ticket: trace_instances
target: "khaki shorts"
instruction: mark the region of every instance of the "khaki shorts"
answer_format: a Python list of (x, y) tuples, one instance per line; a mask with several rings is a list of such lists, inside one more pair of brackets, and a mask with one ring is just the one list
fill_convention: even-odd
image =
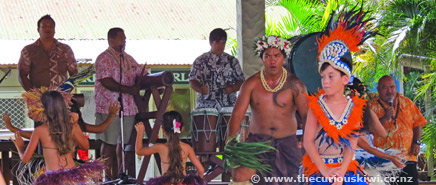
[[(115, 144), (121, 143), (121, 125), (119, 116), (117, 115), (115, 118), (105, 131), (100, 134), (96, 134), (97, 139), (99, 139), (104, 142), (113, 145), (117, 145)], [(124, 127), (123, 133), (124, 135), (124, 144), (127, 144), (130, 138), (135, 122), (135, 116), (124, 116), (124, 123), (123, 121)], [(108, 116), (108, 114), (96, 113), (95, 116), (95, 122), (96, 124), (100, 124), (104, 121), (105, 121)]]

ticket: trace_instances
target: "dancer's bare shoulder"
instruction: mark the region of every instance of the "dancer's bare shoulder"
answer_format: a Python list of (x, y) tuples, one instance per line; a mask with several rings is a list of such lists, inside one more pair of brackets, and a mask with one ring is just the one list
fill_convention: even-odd
[(182, 149), (188, 151), (189, 150), (193, 150), (191, 146), (190, 145), (180, 141), (180, 145)]
[(241, 93), (245, 92), (246, 93), (250, 93), (251, 95), (251, 91), (255, 89), (260, 83), (260, 73), (258, 72), (256, 73), (245, 80), (241, 87)]
[(307, 93), (307, 90), (305, 84), (297, 77), (293, 74), (288, 74), (288, 78), (286, 83), (285, 88), (288, 88), (294, 92), (294, 96), (298, 96)]
[(246, 86), (251, 87), (255, 86), (256, 84), (260, 82), (260, 73), (258, 72), (254, 74), (247, 79), (244, 83)]
[(49, 128), (48, 124), (43, 124), (39, 126), (34, 129), (34, 133), (35, 133), (39, 135), (44, 135), (48, 136), (49, 134)]

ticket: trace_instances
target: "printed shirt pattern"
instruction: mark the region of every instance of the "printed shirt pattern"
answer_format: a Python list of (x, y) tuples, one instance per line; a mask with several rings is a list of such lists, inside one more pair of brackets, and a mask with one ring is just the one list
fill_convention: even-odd
[[(119, 92), (111, 91), (102, 86), (102, 84), (98, 81), (101, 79), (110, 77), (119, 83), (120, 77), (119, 60), (120, 53), (109, 47), (109, 48), (99, 55), (96, 60), (95, 99), (96, 113), (108, 114), (108, 109), (110, 102), (117, 101), (119, 96)], [(133, 59), (134, 58), (123, 51), (124, 60), (123, 58), (122, 65), (123, 69), (122, 74), (122, 85), (129, 86), (135, 85), (135, 77), (142, 72), (142, 67)], [(126, 93), (122, 93), (124, 110), (124, 116), (132, 116), (137, 114), (138, 112), (136, 104), (132, 95)]]
[[(388, 148), (398, 149), (402, 151), (408, 161), (417, 161), (417, 157), (409, 154), (411, 151), (411, 146), (413, 138), (413, 128), (420, 126), (424, 126), (427, 122), (421, 113), (416, 105), (408, 98), (401, 95), (397, 92), (396, 99), (400, 101), (399, 103), (400, 108), (395, 125), (393, 120), (384, 124), (384, 127), (389, 135), (385, 138), (374, 135), (374, 146), (378, 147), (383, 149)], [(369, 103), (370, 109), (372, 109), (377, 115), (380, 119), (385, 113), (383, 108), (379, 103), (379, 97), (377, 97)], [(394, 103), (394, 114), (396, 113), (398, 108), (396, 103)], [(384, 102), (380, 99), (384, 107), (388, 107), (388, 104)]]
[(241, 67), (238, 60), (234, 57), (226, 53), (219, 55), (215, 55), (210, 51), (203, 54), (197, 58), (191, 68), (190, 76), (190, 80), (195, 80), (202, 84), (208, 85), (209, 89), (209, 93), (206, 95), (201, 95), (201, 93), (197, 93), (197, 101), (196, 108), (214, 108), (229, 107), (233, 107), (236, 101), (236, 92), (229, 94), (225, 93), (225, 87), (229, 85), (234, 85), (236, 82), (245, 80)]
[[(67, 45), (59, 42), (55, 40), (52, 48), (46, 53), (49, 58), (49, 71), (46, 71), (49, 73), (50, 87), (57, 87), (63, 84), (68, 78), (67, 73), (68, 71), (77, 70), (77, 63), (74, 56), (72, 49)], [(30, 48), (34, 48), (43, 47), (41, 42), (39, 38), (38, 40), (31, 44), (23, 48), (18, 64), (18, 69), (24, 71), (28, 73), (32, 70), (38, 70), (36, 69), (32, 69), (31, 64), (33, 61), (31, 60), (43, 60), (45, 59), (37, 58), (31, 59), (30, 54), (33, 52), (40, 52), (45, 49), (33, 50)], [(67, 72), (65, 73), (59, 73), (58, 64), (60, 62), (66, 62)], [(35, 65), (32, 67), (46, 67), (42, 66)]]

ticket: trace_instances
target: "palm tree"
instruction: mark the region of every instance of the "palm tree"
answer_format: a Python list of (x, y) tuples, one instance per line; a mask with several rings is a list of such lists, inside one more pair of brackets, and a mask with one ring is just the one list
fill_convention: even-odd
[[(436, 10), (433, 8), (436, 4), (434, 0), (427, 0), (423, 1), (415, 0), (396, 0), (388, 3), (385, 9), (382, 11), (381, 30), (388, 37), (382, 47), (387, 55), (384, 56), (391, 71), (397, 71), (396, 74), (401, 75), (401, 70), (398, 70), (400, 66), (399, 58), (407, 54), (416, 58), (425, 58), (422, 65), (428, 65), (432, 66), (432, 70), (426, 72), (426, 73), (414, 78), (420, 78), (418, 85), (415, 89), (417, 93), (412, 95), (417, 102), (417, 106), (424, 107), (426, 118), (428, 123), (423, 130), (423, 140), (427, 146), (427, 151), (429, 159), (428, 171), (430, 176), (432, 176), (434, 149), (436, 146), (436, 121), (433, 112), (436, 106), (431, 104), (436, 98), (436, 74), (433, 69), (435, 69), (436, 43), (436, 37), (433, 33), (436, 28)], [(426, 101), (426, 105), (422, 106)]]
[(405, 53), (412, 55), (423, 56), (435, 56), (436, 36), (433, 32), (436, 27), (436, 12), (433, 8), (436, 4), (434, 0), (420, 1), (422, 0), (395, 0), (388, 4), (387, 8), (383, 11), (381, 27), (388, 38), (384, 44), (389, 47), (384, 47), (391, 52), (390, 58), (392, 66), (395, 70), (398, 66), (398, 57)]

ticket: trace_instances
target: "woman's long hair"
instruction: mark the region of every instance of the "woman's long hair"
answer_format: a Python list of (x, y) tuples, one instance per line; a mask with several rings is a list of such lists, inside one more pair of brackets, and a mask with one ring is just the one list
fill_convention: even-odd
[(44, 113), (47, 118), (49, 129), (50, 136), (56, 147), (60, 156), (67, 154), (74, 151), (74, 144), (72, 134), (72, 124), (70, 123), (70, 119), (69, 110), (68, 110), (63, 97), (59, 92), (55, 91), (46, 91), (42, 96), (41, 100), (44, 107)]
[(163, 114), (163, 122), (162, 126), (168, 138), (169, 152), (170, 164), (168, 170), (164, 175), (171, 177), (170, 184), (182, 182), (184, 178), (184, 168), (182, 164), (181, 148), (180, 143), (180, 133), (174, 133), (173, 122), (174, 120), (180, 123), (180, 130), (182, 130), (184, 124), (180, 113), (175, 111), (170, 111)]

